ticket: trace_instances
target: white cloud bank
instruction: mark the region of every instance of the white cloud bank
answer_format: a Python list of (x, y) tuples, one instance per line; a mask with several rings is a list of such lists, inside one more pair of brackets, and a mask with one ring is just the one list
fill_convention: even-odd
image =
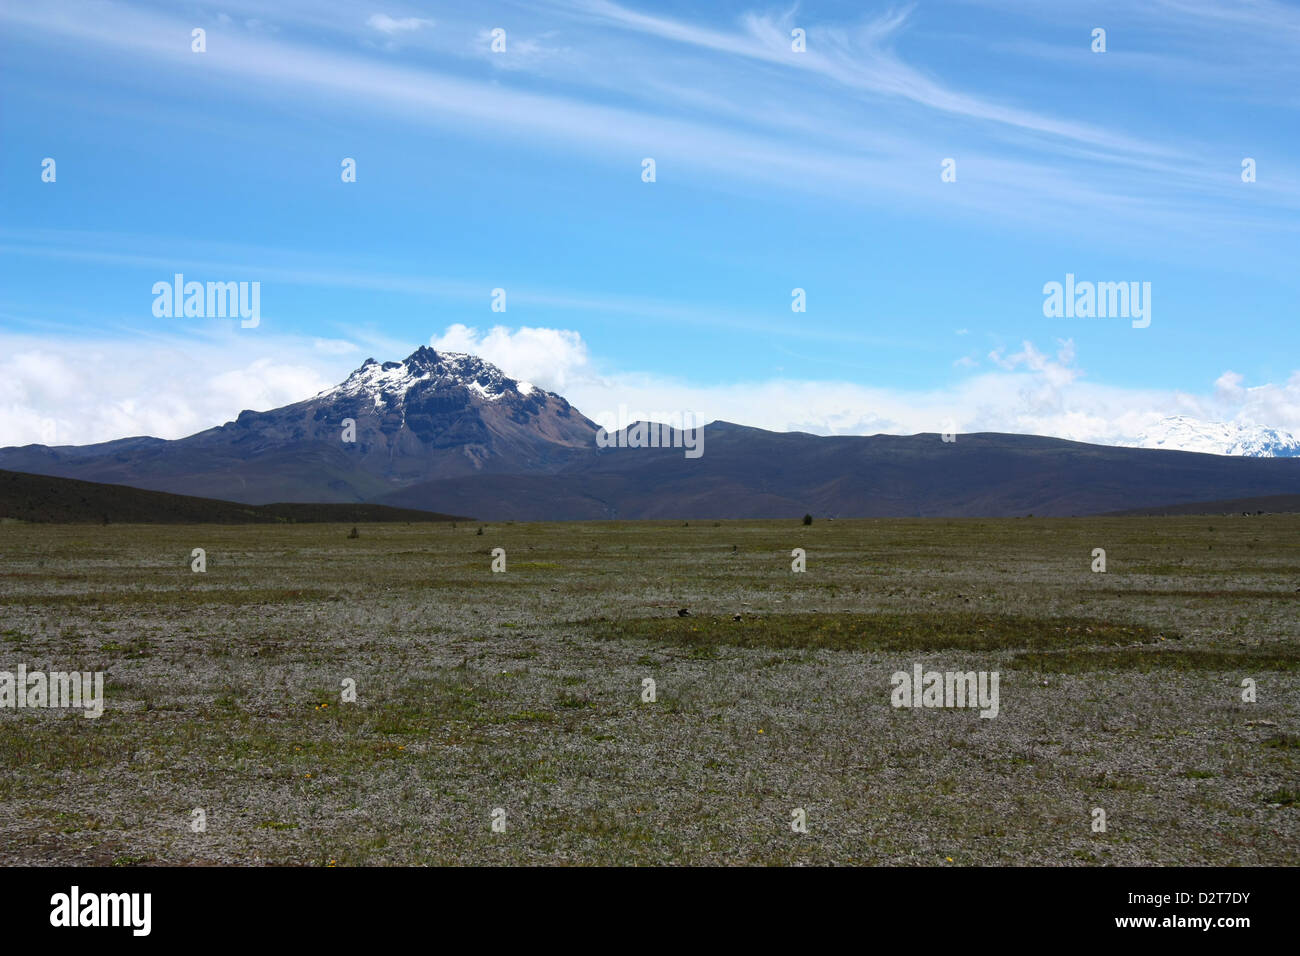
[(1087, 383), (1072, 340), (1058, 341), (1055, 353), (1049, 355), (1027, 341), (1014, 353), (991, 352), (984, 364), (954, 386), (927, 390), (904, 390), (833, 381), (775, 380), (704, 386), (645, 372), (602, 373), (577, 332), (555, 329), (494, 327), (485, 331), (456, 324), (431, 340), (433, 348), (474, 353), (502, 368), (509, 375), (561, 394), (594, 420), (626, 404), (630, 412), (694, 413), (699, 421), (725, 420), (778, 431), (795, 430), (823, 434), (851, 434), (994, 431), (1045, 435), (1105, 444), (1129, 441), (1165, 417), (1180, 415), (1211, 421), (1233, 421), (1270, 426), (1300, 434), (1300, 370), (1293, 373), (1285, 384), (1243, 387), (1241, 376), (1228, 370), (1202, 394), (1152, 389), (1135, 389)]
[(330, 365), (338, 365), (337, 343), (273, 343), (234, 339), (227, 342), (154, 339), (138, 342), (109, 341), (97, 342), (0, 335), (0, 446), (31, 444), (84, 444), (141, 435), (176, 439), (234, 419), (242, 409), (264, 410), (301, 400), (335, 383)]
[[(1264, 425), (1300, 434), (1300, 370), (1281, 383), (1248, 387), (1240, 375), (1228, 369), (1202, 393), (1119, 387), (1088, 383), (1070, 340), (1059, 341), (1050, 353), (1027, 341), (1014, 353), (994, 352), (955, 385), (925, 390), (881, 388), (846, 382), (781, 379), (708, 386), (645, 371), (613, 371), (593, 358), (578, 331), (548, 328), (474, 328), (454, 324), (429, 342), (435, 349), (474, 353), (502, 368), (510, 376), (562, 394), (591, 419), (606, 417), (625, 405), (631, 414), (694, 412), (697, 421), (725, 420), (770, 429), (842, 434), (993, 431), (1037, 434), (1107, 444), (1129, 441), (1167, 416)], [(366, 357), (360, 346), (344, 340), (228, 336), (223, 338), (96, 342), (0, 334), (0, 446), (30, 444), (83, 444), (139, 435), (176, 439), (231, 420), (243, 409), (263, 410), (303, 400), (339, 382)], [(381, 360), (405, 357), (379, 354)]]

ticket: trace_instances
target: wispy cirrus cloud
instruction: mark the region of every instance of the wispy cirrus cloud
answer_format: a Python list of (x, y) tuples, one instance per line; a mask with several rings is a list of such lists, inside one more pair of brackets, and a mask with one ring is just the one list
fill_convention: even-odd
[(1272, 0), (1178, 0), (1157, 0), (1156, 7), (1186, 25), (1188, 18), (1248, 31), (1255, 36), (1294, 41), (1300, 40), (1300, 10), (1293, 5)]
[[(532, 49), (527, 31), (516, 44), (515, 74), (545, 59), (566, 92), (482, 80), (416, 62), (381, 61), (310, 40), (305, 33), (276, 38), (232, 33), (213, 43), (203, 71), (185, 74), (194, 83), (215, 83), (253, 99), (290, 96), (391, 113), (421, 123), (447, 126), (464, 135), (527, 140), (531, 146), (620, 162), (653, 150), (660, 162), (695, 179), (806, 190), (855, 202), (909, 205), (937, 215), (964, 214), (1020, 222), (1058, 218), (1062, 209), (1076, 210), (1081, 228), (1090, 228), (1096, 209), (1159, 234), (1221, 233), (1228, 228), (1278, 227), (1273, 207), (1300, 207), (1300, 198), (1284, 169), (1257, 184), (1251, 196), (1232, 195), (1222, 169), (1165, 143), (1151, 143), (1116, 130), (1010, 106), (945, 85), (902, 61), (890, 45), (912, 16), (903, 10), (848, 26), (809, 24), (810, 51), (789, 53), (788, 16), (749, 14), (731, 31), (634, 11), (604, 0), (555, 6), (575, 20), (670, 44), (645, 47), (590, 39), (581, 45), (580, 67), (564, 67), (579, 44)], [(188, 25), (159, 12), (104, 2), (93, 9), (113, 15), (91, 16), (78, 0), (55, 0), (46, 6), (5, 6), (0, 18), (15, 29), (78, 41), (93, 55), (123, 55), (179, 65), (191, 54), (177, 39)], [(610, 84), (655, 73), (686, 76), (695, 69), (710, 90), (690, 104), (646, 96), (625, 83), (611, 99)], [(943, 116), (980, 124), (986, 136), (966, 140), (961, 156), (963, 187), (936, 192), (938, 162), (953, 149)], [(924, 109), (925, 117), (873, 113), (873, 128), (864, 131), (854, 117), (862, 106), (835, 94), (838, 89)], [(459, 44), (465, 57), (482, 58), (481, 21), (473, 30), (448, 27), (446, 43)], [(762, 64), (757, 73), (735, 72), (715, 56), (682, 59), (670, 51), (677, 48)], [(1009, 148), (998, 131), (1033, 137)], [(793, 93), (785, 76), (811, 78)], [(322, 15), (316, 11), (307, 22), (316, 29)]]
[(405, 17), (395, 18), (386, 14), (378, 13), (371, 15), (365, 23), (372, 29), (390, 35), (417, 31), (426, 27), (431, 28), (436, 24), (432, 19), (416, 17)]
[[(140, 276), (134, 314), (142, 318), (151, 315), (152, 293), (146, 295), (155, 280), (170, 281), (177, 271), (196, 281), (256, 281), (264, 283), (263, 304), (272, 302), (275, 286), (390, 293), (447, 306), (483, 308), (490, 300), (494, 286), (487, 278), (443, 277), (416, 270), (396, 271), (391, 262), (381, 263), (361, 256), (329, 257), (262, 245), (212, 242), (171, 237), (157, 238), (65, 230), (24, 231), (0, 228), (0, 253), (14, 258), (50, 259), (111, 266), (136, 271)], [(605, 321), (647, 319), (687, 329), (704, 326), (738, 332), (862, 346), (907, 344), (906, 336), (872, 334), (829, 327), (808, 327), (764, 319), (728, 305), (622, 293), (519, 284), (510, 287), (508, 301), (518, 306), (591, 314)], [(371, 338), (387, 346), (396, 346), (396, 339)], [(273, 315), (264, 319), (268, 328), (277, 324)]]
[(890, 44), (908, 23), (912, 7), (899, 8), (851, 26), (819, 25), (810, 27), (808, 48), (800, 54), (791, 51), (791, 29), (804, 23), (791, 11), (779, 16), (751, 13), (741, 17), (742, 30), (727, 32), (661, 16), (645, 14), (607, 0), (574, 0), (573, 8), (614, 25), (709, 50), (756, 59), (790, 70), (813, 72), (845, 88), (861, 92), (902, 98), (930, 109), (1061, 137), (1102, 148), (1155, 155), (1169, 155), (1166, 146), (1121, 136), (1106, 129), (1011, 107), (950, 88), (902, 61)]

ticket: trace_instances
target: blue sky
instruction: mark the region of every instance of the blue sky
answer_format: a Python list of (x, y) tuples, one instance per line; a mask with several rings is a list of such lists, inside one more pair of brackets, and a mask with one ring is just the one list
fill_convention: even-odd
[[(591, 416), (618, 404), (822, 432), (1016, 430), (1098, 441), (1126, 440), (1167, 414), (1300, 429), (1300, 268), (1300, 6), (1270, 1), (1209, 0), (750, 4), (480, 3), (49, 2), (0, 5), (0, 178), (0, 444), (92, 441), (143, 433), (173, 437), (311, 394), (341, 379), (365, 358), (400, 359), (421, 343), (479, 352), (512, 374), (562, 392)], [(262, 322), (249, 330), (222, 318), (155, 318), (151, 285), (178, 272), (195, 281), (260, 281)], [(1082, 280), (1151, 283), (1151, 326), (1135, 330), (1126, 318), (1045, 318), (1042, 287), (1070, 273)], [(806, 289), (807, 313), (790, 311), (793, 288)], [(357, 182), (341, 182), (342, 158), (356, 159)], [(41, 182), (43, 158), (56, 159), (56, 182)], [(507, 290), (506, 313), (489, 308), (496, 287)], [(192, 29), (206, 30), (206, 53), (192, 52)], [(656, 160), (656, 182), (642, 182), (643, 158)], [(492, 29), (505, 29), (505, 53), (491, 50)], [(1093, 29), (1106, 30), (1106, 53), (1093, 52)], [(1256, 161), (1256, 182), (1241, 181), (1245, 157)], [(941, 181), (944, 159), (955, 160), (956, 182)], [(791, 50), (793, 29), (805, 31), (806, 51)]]

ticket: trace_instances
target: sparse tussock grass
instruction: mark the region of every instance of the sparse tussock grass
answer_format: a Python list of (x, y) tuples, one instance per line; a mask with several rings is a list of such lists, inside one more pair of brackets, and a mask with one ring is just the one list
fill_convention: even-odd
[(1012, 648), (1050, 648), (1158, 642), (1166, 635), (1140, 625), (1114, 623), (1096, 619), (1039, 617), (953, 612), (921, 612), (915, 613), (845, 614), (809, 613), (744, 617), (739, 621), (721, 616), (639, 618), (630, 620), (586, 622), (594, 637), (607, 640), (650, 640), (697, 648), (739, 647), (746, 648), (813, 648), (854, 651), (994, 650)]
[[(1300, 836), (1294, 781), (1300, 778), (1300, 622), (1294, 612), (1300, 516), (1207, 524), (1204, 519), (798, 521), (446, 525), (366, 524), (359, 540), (346, 537), (353, 524), (240, 526), (5, 526), (0, 533), (0, 668), (106, 669), (104, 716), (0, 709), (0, 863), (538, 864), (561, 863), (1001, 865), (1033, 863), (1290, 865)], [(993, 720), (969, 710), (892, 708), (890, 673), (915, 661), (937, 670), (1001, 670), (1001, 711)], [(1105, 806), (1111, 826), (1103, 841), (1090, 834), (1088, 808)], [(807, 807), (810, 833), (793, 838), (790, 808)], [(188, 813), (205, 806), (210, 830), (192, 834)], [(1092, 548), (1107, 549), (1108, 573), (1089, 571)], [(207, 548), (207, 572), (189, 571), (191, 548)], [(489, 812), (506, 808), (508, 831), (490, 833)], [(1244, 677), (1258, 681), (1258, 704), (1240, 700)], [(807, 549), (807, 572), (792, 573), (791, 548)], [(490, 572), (494, 547), (508, 552), (507, 573)], [(357, 702), (340, 700), (342, 679), (356, 680)], [(657, 700), (642, 700), (644, 678), (655, 680)]]

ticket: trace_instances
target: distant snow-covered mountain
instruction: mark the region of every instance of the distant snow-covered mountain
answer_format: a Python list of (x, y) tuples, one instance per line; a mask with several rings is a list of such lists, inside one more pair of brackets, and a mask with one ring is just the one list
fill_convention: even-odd
[(1237, 422), (1208, 422), (1181, 416), (1174, 416), (1163, 419), (1132, 441), (1117, 443), (1123, 447), (1174, 450), (1245, 457), (1271, 457), (1281, 458), (1300, 457), (1300, 439), (1282, 430)]

